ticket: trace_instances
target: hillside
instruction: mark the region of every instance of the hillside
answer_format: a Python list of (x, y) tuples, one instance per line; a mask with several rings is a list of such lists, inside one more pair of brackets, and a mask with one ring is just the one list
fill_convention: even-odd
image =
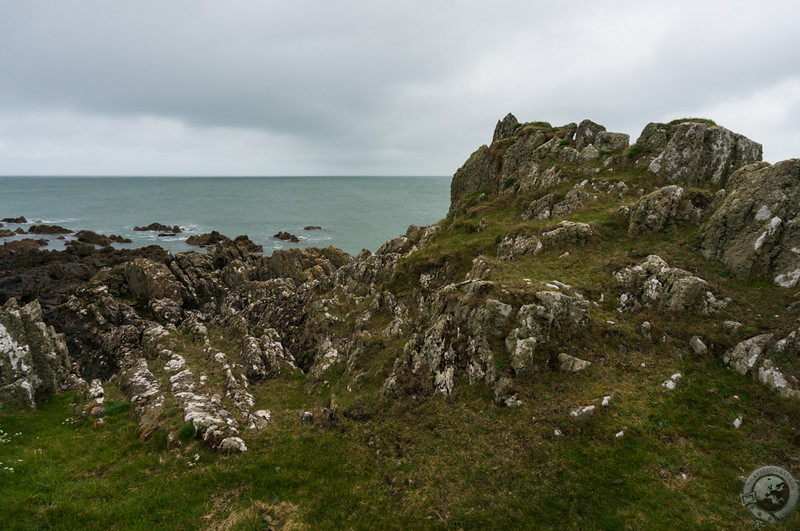
[[(350, 256), (337, 249), (297, 249), (261, 256), (244, 237), (221, 243), (208, 253), (117, 253), (88, 246), (62, 253), (2, 247), (0, 258), (6, 272), (0, 326), (0, 478), (0, 509), (11, 528), (182, 528), (239, 529), (396, 528), (741, 529), (754, 521), (739, 499), (745, 478), (758, 467), (774, 463), (800, 479), (800, 174), (800, 158), (772, 164), (761, 162), (761, 146), (708, 120), (688, 119), (647, 126), (635, 143), (588, 120), (556, 128), (544, 122), (520, 123), (512, 114), (498, 122), (491, 143), (477, 149), (452, 178), (450, 211), (438, 225), (410, 228), (375, 252)], [(797, 510), (780, 523), (788, 529), (800, 526)]]

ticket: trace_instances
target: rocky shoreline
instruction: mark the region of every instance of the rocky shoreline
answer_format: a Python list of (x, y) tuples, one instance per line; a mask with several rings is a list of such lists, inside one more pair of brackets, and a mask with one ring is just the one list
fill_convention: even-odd
[[(581, 371), (592, 363), (567, 353), (566, 344), (606, 325), (597, 321), (596, 309), (613, 297), (618, 315), (695, 316), (712, 319), (735, 303), (707, 281), (654, 255), (608, 270), (604, 287), (576, 286), (552, 278), (526, 279), (522, 287), (492, 276), (495, 269), (537, 256), (564, 257), (598, 243), (604, 228), (585, 215), (606, 201), (614, 201), (613, 222), (623, 224), (629, 239), (646, 237), (682, 226), (698, 227), (699, 253), (725, 267), (733, 277), (765, 279), (782, 289), (797, 289), (800, 278), (800, 159), (769, 165), (761, 161), (761, 146), (722, 127), (695, 121), (648, 125), (632, 147), (627, 137), (589, 121), (557, 127), (540, 122), (521, 124), (510, 114), (498, 123), (491, 146), (481, 146), (453, 176), (449, 218), (438, 224), (410, 229), (377, 250), (353, 256), (333, 247), (278, 250), (268, 257), (245, 235), (232, 240), (216, 232), (195, 241), (207, 251), (172, 254), (157, 246), (121, 250), (110, 247), (111, 238), (80, 230), (64, 252), (40, 250), (36, 239), (7, 242), (0, 247), (0, 317), (4, 365), (0, 365), (0, 396), (33, 405), (38, 394), (75, 386), (77, 381), (118, 382), (139, 413), (139, 435), (146, 439), (156, 430), (175, 431), (165, 420), (165, 399), (175, 400), (202, 440), (212, 448), (245, 451), (244, 431), (264, 429), (269, 423), (268, 411), (256, 410), (247, 387), (286, 371), (303, 370), (312, 386), (333, 377), (359, 379), (354, 367), (383, 343), (398, 340), (403, 344), (381, 386), (385, 397), (449, 395), (459, 386), (477, 383), (488, 385), (498, 406), (519, 407), (519, 393), (530, 374), (550, 370)], [(800, 356), (800, 329), (783, 331), (710, 346), (721, 360), (742, 374), (750, 374), (786, 398), (800, 399), (800, 383), (779, 363), (783, 356)], [(492, 219), (471, 220), (487, 198), (526, 198), (518, 218), (524, 229), (498, 232), (493, 245), (475, 250), (467, 267), (446, 252), (419, 259), (436, 239), (460, 229), (467, 234), (492, 230)], [(185, 338), (203, 346), (206, 360), (222, 377), (215, 389), (177, 352)], [(209, 329), (222, 330), (239, 345), (225, 353), (209, 344)], [(669, 341), (703, 353), (709, 338), (682, 337), (679, 331)], [(22, 345), (29, 345), (28, 372), (18, 370)], [(636, 341), (655, 341), (649, 320)], [(181, 227), (151, 226), (144, 229), (177, 233)], [(623, 170), (634, 177), (616, 178)]]

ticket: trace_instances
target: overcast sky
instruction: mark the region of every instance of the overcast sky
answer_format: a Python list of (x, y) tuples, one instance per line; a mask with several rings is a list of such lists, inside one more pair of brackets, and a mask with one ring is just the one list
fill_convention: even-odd
[(545, 120), (557, 126), (587, 118), (636, 138), (647, 123), (689, 116), (705, 116), (764, 145), (764, 159), (773, 162), (800, 155), (800, 2), (792, 1), (498, 1), (382, 1), (94, 0), (0, 0), (0, 175), (58, 174), (75, 175), (451, 175), (480, 144), (490, 142), (496, 121), (510, 111), (521, 121)]

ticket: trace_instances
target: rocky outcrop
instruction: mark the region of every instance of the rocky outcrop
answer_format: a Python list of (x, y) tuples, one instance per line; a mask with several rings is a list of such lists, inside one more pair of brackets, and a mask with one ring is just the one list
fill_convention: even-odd
[(774, 334), (762, 334), (740, 342), (726, 353), (723, 360), (730, 368), (743, 375), (750, 374), (757, 380), (784, 398), (800, 400), (800, 381), (794, 376), (781, 369), (774, 358), (781, 357), (796, 358), (800, 353), (800, 328), (777, 342), (773, 342)]
[(284, 231), (280, 231), (274, 235), (273, 234), (273, 238), (285, 241), (288, 241), (296, 243), (300, 242), (299, 237), (290, 233)]
[(648, 169), (655, 174), (681, 185), (697, 185), (707, 182), (718, 183), (724, 185), (731, 174), (738, 169), (748, 164), (760, 161), (762, 157), (762, 146), (741, 135), (724, 128), (705, 121), (688, 121), (666, 124), (651, 123), (646, 126), (636, 144), (641, 149), (647, 149), (657, 153), (650, 163)]
[(586, 243), (593, 233), (591, 225), (584, 223), (561, 221), (556, 229), (543, 232), (537, 236), (515, 235), (508, 235), (497, 245), (497, 257), (502, 260), (514, 260), (530, 255), (535, 255), (545, 251), (570, 245), (581, 245)]
[(705, 226), (702, 245), (703, 253), (707, 258), (722, 261), (736, 276), (763, 276), (771, 279), (775, 284), (785, 287), (796, 287), (800, 281), (800, 159), (792, 159), (771, 165), (764, 163), (751, 165), (741, 169), (729, 179), (727, 195)]
[(207, 233), (199, 236), (191, 236), (185, 241), (189, 245), (204, 247), (213, 246), (221, 244), (226, 244), (231, 242), (230, 238), (216, 231), (212, 231), (211, 233)]
[(33, 225), (28, 229), (28, 233), (33, 234), (70, 234), (74, 232), (69, 229), (56, 225)]
[(70, 363), (64, 337), (42, 321), (41, 309), (37, 300), (22, 307), (12, 297), (0, 310), (0, 403), (11, 403), (35, 408), (39, 396), (59, 391), (70, 378)]
[(81, 230), (75, 234), (78, 241), (83, 243), (101, 246), (102, 247), (108, 246), (112, 243), (109, 237), (89, 230)]
[(511, 113), (497, 123), (491, 146), (484, 145), (478, 148), (455, 174), (451, 183), (451, 199), (450, 214), (455, 214), (463, 197), (480, 193), (530, 193), (559, 183), (581, 171), (593, 174), (601, 170), (594, 168), (583, 168), (578, 171), (577, 165), (594, 163), (602, 158), (606, 159), (627, 151), (630, 135), (605, 131), (605, 127), (585, 119), (579, 126), (573, 123), (556, 128), (545, 122), (519, 123)]
[(151, 231), (155, 232), (177, 234), (182, 232), (181, 228), (177, 225), (171, 226), (166, 225), (156, 222), (154, 222), (147, 226), (135, 226), (133, 230), (136, 231)]
[(660, 189), (640, 199), (630, 210), (628, 234), (632, 236), (649, 232), (659, 232), (676, 219), (679, 205), (684, 189), (676, 185), (671, 185)]
[(650, 255), (639, 265), (623, 268), (612, 275), (623, 292), (619, 296), (619, 312), (636, 311), (644, 307), (654, 307), (666, 312), (675, 313), (697, 312), (706, 315), (713, 314), (725, 307), (731, 301), (718, 299), (714, 294), (710, 285), (705, 281), (684, 270), (670, 267), (664, 260), (655, 255)]

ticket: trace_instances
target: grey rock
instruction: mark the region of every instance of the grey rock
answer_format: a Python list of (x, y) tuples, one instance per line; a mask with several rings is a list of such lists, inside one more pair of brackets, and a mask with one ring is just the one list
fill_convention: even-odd
[(773, 334), (763, 334), (743, 341), (739, 343), (725, 354), (723, 360), (726, 365), (743, 375), (748, 373), (756, 367), (764, 353), (766, 346), (773, 338)]
[(702, 340), (699, 336), (692, 336), (690, 339), (689, 344), (695, 354), (699, 356), (705, 354), (708, 350), (706, 346)]
[(761, 145), (722, 127), (696, 122), (685, 122), (673, 127), (668, 126), (666, 134), (670, 136), (668, 143), (649, 165), (649, 170), (657, 175), (667, 178), (676, 183), (686, 185), (697, 185), (708, 181), (724, 185), (729, 175), (741, 167), (761, 160), (762, 154)]
[(577, 424), (586, 424), (593, 416), (596, 409), (594, 405), (585, 406), (573, 408), (569, 411), (571, 419)]
[(70, 374), (70, 363), (65, 338), (43, 322), (41, 308), (37, 300), (20, 307), (15, 298), (10, 298), (0, 309), (0, 403), (11, 403), (31, 407), (36, 407), (37, 398), (45, 394), (58, 392), (66, 382)]
[(514, 133), (519, 124), (518, 120), (516, 118), (512, 113), (508, 113), (503, 119), (498, 121), (493, 136), (493, 142), (510, 136)]
[(736, 172), (728, 182), (728, 194), (706, 224), (703, 237), (702, 250), (706, 258), (718, 260), (727, 265), (734, 274), (740, 277), (757, 276), (770, 278), (775, 284), (784, 287), (796, 287), (800, 281), (800, 159), (790, 159), (771, 166), (765, 163), (750, 165)]
[(605, 127), (590, 120), (586, 119), (579, 124), (577, 128), (575, 137), (576, 145), (576, 149), (580, 151), (584, 150), (586, 146), (592, 145), (596, 142), (598, 133), (606, 131)]
[(633, 205), (630, 211), (628, 234), (634, 236), (649, 232), (660, 232), (667, 226), (673, 223), (677, 215), (679, 204), (684, 191), (680, 186), (672, 185), (662, 188), (643, 197)]
[(603, 131), (597, 134), (594, 146), (600, 153), (620, 153), (628, 148), (630, 141), (630, 137), (628, 134)]
[(591, 362), (572, 356), (562, 352), (558, 356), (558, 360), (560, 364), (560, 370), (567, 372), (579, 372), (585, 369), (591, 365)]
[(663, 311), (674, 313), (696, 312), (706, 315), (714, 314), (729, 304), (730, 299), (719, 300), (713, 293), (708, 283), (684, 270), (670, 267), (665, 261), (656, 255), (650, 255), (639, 265), (624, 268), (614, 273), (613, 278), (624, 291), (619, 297), (620, 304), (618, 308), (620, 312), (636, 311), (644, 307), (656, 307)]

